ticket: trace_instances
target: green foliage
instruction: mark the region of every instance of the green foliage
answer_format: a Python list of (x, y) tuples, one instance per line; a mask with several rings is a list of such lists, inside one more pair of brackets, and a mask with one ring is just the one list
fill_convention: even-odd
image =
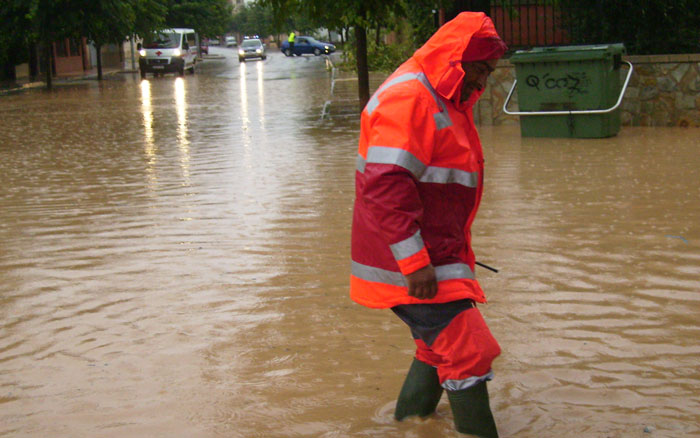
[(288, 20), (292, 17), (305, 16), (314, 28), (323, 27), (331, 29), (339, 29), (351, 26), (359, 26), (371, 28), (379, 24), (383, 25), (395, 15), (400, 15), (403, 10), (403, 2), (408, 0), (385, 0), (381, 1), (367, 0), (337, 0), (333, 1), (323, 0), (258, 0), (261, 4), (272, 7), (276, 29), (284, 30), (289, 27)]
[(167, 27), (177, 27), (192, 28), (201, 35), (209, 36), (222, 35), (231, 27), (232, 19), (232, 6), (229, 0), (166, 0), (167, 7), (167, 11), (166, 23)]
[(138, 35), (145, 35), (155, 30), (165, 27), (165, 18), (167, 11), (167, 5), (164, 0), (133, 0), (133, 6), (135, 19), (130, 33)]
[[(62, 38), (74, 37), (85, 37), (99, 44), (122, 41), (127, 34), (140, 33), (162, 25), (165, 12), (164, 0), (4, 0), (0, 8), (0, 18), (5, 26), (0, 36), (0, 59), (9, 59), (18, 49), (25, 49), (29, 43), (36, 42), (46, 45)], [(23, 54), (26, 50), (18, 50)]]
[(428, 1), (418, 1), (404, 0), (405, 17), (411, 28), (410, 34), (415, 47), (417, 48), (423, 45), (437, 29), (435, 15), (437, 12), (434, 2)]
[[(372, 38), (368, 42), (367, 54), (368, 68), (371, 71), (392, 72), (412, 55), (416, 49), (411, 41), (406, 41), (388, 45), (380, 43), (378, 46)], [(356, 53), (352, 50), (347, 50), (342, 53), (344, 58), (340, 68), (346, 70), (354, 70), (356, 67)], [(355, 44), (352, 38), (348, 43)]]
[(26, 59), (27, 53), (26, 48), (31, 36), (31, 34), (25, 30), (30, 28), (31, 23), (27, 16), (30, 10), (27, 2), (20, 0), (4, 0), (0, 5), (0, 20), (3, 24), (3, 30), (0, 34), (0, 65), (15, 64), (22, 62)]
[(79, 22), (79, 34), (86, 37), (93, 42), (99, 47), (108, 43), (118, 43), (123, 41), (125, 35), (132, 29), (135, 18), (133, 6), (130, 1), (111, 0), (93, 1), (84, 1), (83, 7), (81, 8), (82, 18)]
[(573, 44), (589, 44), (623, 42), (630, 54), (659, 54), (692, 53), (700, 52), (700, 4), (697, 0), (678, 0), (674, 1), (660, 0), (621, 1), (615, 0), (560, 0), (565, 19), (565, 25), (569, 30)]
[(3, 24), (3, 31), (0, 35), (0, 61), (3, 67), (0, 71), (1, 76), (7, 69), (12, 73), (14, 65), (28, 61), (29, 46), (36, 45), (46, 53), (51, 44), (64, 38), (75, 38), (86, 37), (98, 47), (107, 43), (119, 43), (132, 34), (143, 35), (165, 27), (191, 27), (203, 34), (215, 35), (224, 33), (231, 25), (232, 7), (229, 0), (1, 0), (0, 5), (0, 20)]
[[(369, 70), (387, 72), (391, 72), (410, 57), (416, 49), (423, 45), (436, 30), (436, 15), (435, 2), (428, 0), (401, 0), (400, 7), (394, 12), (382, 19), (382, 37), (379, 44), (376, 43), (376, 26), (374, 31), (370, 31), (370, 36), (367, 49), (368, 63)], [(346, 50), (343, 54), (344, 58), (341, 68), (351, 70), (356, 68), (356, 55), (354, 50)], [(392, 44), (384, 44), (380, 42), (387, 33), (392, 33)], [(355, 41), (352, 36), (347, 43), (349, 47), (355, 47)], [(447, 4), (447, 0), (442, 3)]]
[(238, 9), (234, 15), (229, 29), (236, 32), (246, 35), (258, 35), (265, 36), (273, 34), (278, 32), (273, 25), (273, 11), (271, 7), (258, 2), (253, 2)]

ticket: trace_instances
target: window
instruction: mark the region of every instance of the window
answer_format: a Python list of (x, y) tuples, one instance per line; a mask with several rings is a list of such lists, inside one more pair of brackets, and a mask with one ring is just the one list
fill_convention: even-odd
[(176, 48), (180, 46), (180, 42), (181, 38), (180, 34), (167, 32), (162, 32), (151, 35), (149, 35), (144, 39), (146, 40), (144, 46), (146, 48), (152, 49), (157, 48)]

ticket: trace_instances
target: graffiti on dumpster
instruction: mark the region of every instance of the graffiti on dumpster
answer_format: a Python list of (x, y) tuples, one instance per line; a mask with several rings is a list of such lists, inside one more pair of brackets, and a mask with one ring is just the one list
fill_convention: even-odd
[(534, 88), (539, 91), (552, 90), (565, 90), (569, 97), (580, 94), (587, 94), (589, 86), (591, 82), (585, 72), (573, 72), (555, 76), (547, 73), (541, 76), (534, 74), (527, 76), (526, 80), (526, 84), (530, 87)]

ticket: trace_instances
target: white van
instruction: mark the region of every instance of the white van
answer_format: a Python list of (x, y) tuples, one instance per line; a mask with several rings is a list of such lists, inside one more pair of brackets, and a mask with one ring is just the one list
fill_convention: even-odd
[(174, 28), (159, 31), (145, 37), (143, 44), (139, 44), (139, 66), (141, 78), (145, 78), (147, 73), (152, 73), (156, 75), (171, 72), (183, 76), (186, 69), (194, 73), (197, 56), (197, 38), (194, 29)]

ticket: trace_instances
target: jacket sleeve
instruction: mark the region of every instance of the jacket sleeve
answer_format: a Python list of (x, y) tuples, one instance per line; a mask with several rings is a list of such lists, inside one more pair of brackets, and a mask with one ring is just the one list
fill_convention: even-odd
[(372, 112), (365, 126), (368, 130), (367, 137), (368, 146), (364, 172), (364, 183), (361, 195), (366, 207), (375, 220), (386, 243), (390, 247), (402, 274), (406, 275), (430, 264), (430, 257), (421, 235), (420, 225), (424, 213), (417, 184), (430, 160), (434, 145), (435, 125), (431, 109), (435, 105), (420, 94), (413, 93), (384, 99)]

